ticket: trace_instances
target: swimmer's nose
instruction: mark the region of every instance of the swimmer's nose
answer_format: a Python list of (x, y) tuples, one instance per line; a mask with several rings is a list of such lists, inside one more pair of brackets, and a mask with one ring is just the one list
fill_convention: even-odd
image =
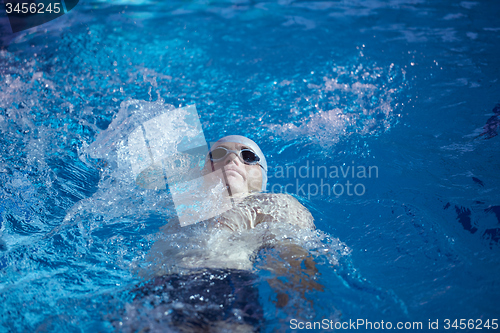
[(241, 164), (241, 162), (238, 156), (234, 153), (230, 153), (226, 159), (225, 162), (226, 165), (231, 163), (232, 162), (236, 164), (237, 165)]

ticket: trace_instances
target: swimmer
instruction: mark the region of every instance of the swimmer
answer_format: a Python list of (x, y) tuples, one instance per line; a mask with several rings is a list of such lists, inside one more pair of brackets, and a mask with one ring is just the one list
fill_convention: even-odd
[[(257, 268), (269, 271), (275, 277), (265, 280), (276, 293), (275, 305), (279, 308), (287, 308), (292, 291), (301, 298), (300, 304), (294, 303), (294, 311), (302, 311), (297, 306), (312, 308), (312, 300), (306, 298), (306, 292), (313, 290), (323, 291), (323, 286), (315, 281), (318, 270), (309, 252), (292, 242), (269, 239), (252, 238), (251, 230), (263, 225), (287, 223), (299, 228), (314, 229), (313, 217), (309, 211), (293, 197), (287, 194), (264, 193), (267, 183), (267, 161), (259, 146), (253, 141), (243, 136), (231, 135), (222, 138), (213, 144), (207, 156), (202, 173), (209, 182), (224, 183), (233, 204), (232, 208), (208, 221), (208, 230), (215, 230), (205, 238), (218, 235), (217, 242), (213, 243), (217, 249), (208, 248), (204, 251), (183, 251), (177, 255), (173, 253), (168, 242), (156, 241), (150, 252), (151, 262), (158, 264), (163, 260), (175, 260), (175, 264), (190, 269), (181, 273), (169, 272), (157, 273), (155, 278), (145, 285), (135, 290), (136, 297), (134, 302), (146, 302), (162, 313), (171, 313), (168, 324), (183, 332), (233, 331), (254, 332), (261, 330), (264, 316), (256, 285), (260, 278), (254, 273), (253, 258), (259, 253), (267, 251)], [(183, 304), (181, 309), (174, 306), (165, 309), (168, 302), (175, 304)], [(240, 239), (230, 235), (240, 235)], [(231, 261), (231, 256), (239, 261)], [(222, 179), (216, 178), (222, 174)]]
[[(289, 194), (261, 193), (266, 190), (267, 180), (267, 161), (259, 146), (253, 141), (245, 137), (237, 135), (230, 135), (220, 139), (211, 147), (202, 173), (206, 174), (217, 170), (222, 169), (229, 194), (237, 200), (235, 206), (216, 218), (216, 227), (226, 228), (234, 232), (255, 228), (259, 223), (289, 223), (302, 228), (314, 229), (313, 217), (309, 211), (297, 200)], [(317, 272), (314, 262), (306, 250), (295, 244), (281, 242), (272, 246), (280, 252), (281, 259), (288, 262), (293, 271), (291, 275), (289, 269), (283, 266), (281, 262), (269, 260), (264, 268), (279, 276), (288, 275), (288, 284), (279, 279), (273, 279), (268, 282), (278, 295), (276, 305), (281, 308), (287, 305), (289, 298), (286, 290), (290, 288), (300, 288), (302, 298), (306, 300), (305, 291), (316, 290), (323, 291), (323, 287), (312, 278)], [(305, 265), (305, 269), (301, 268), (301, 264)]]

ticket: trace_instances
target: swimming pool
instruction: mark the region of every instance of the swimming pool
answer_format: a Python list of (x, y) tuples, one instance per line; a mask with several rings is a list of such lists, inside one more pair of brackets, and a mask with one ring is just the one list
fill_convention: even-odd
[[(290, 289), (291, 307), (278, 308), (275, 293), (268, 283), (272, 274), (258, 267), (274, 255), (271, 251), (255, 258), (260, 303), (264, 311), (263, 332), (292, 331), (291, 319), (313, 322), (326, 319), (341, 323), (361, 319), (373, 322), (421, 322), (426, 332), (430, 320), (444, 330), (447, 320), (489, 320), (498, 319), (500, 215), (499, 180), (499, 97), (500, 5), (492, 2), (403, 0), (391, 1), (281, 1), (273, 2), (229, 1), (152, 1), (80, 2), (70, 13), (44, 25), (11, 35), (2, 16), (0, 63), (0, 209), (1, 219), (0, 268), (0, 331), (123, 331), (156, 321), (156, 311), (134, 305), (131, 290), (144, 279), (137, 274), (152, 244), (160, 237), (159, 228), (176, 217), (168, 191), (140, 190), (122, 178), (113, 160), (92, 158), (87, 152), (118, 115), (128, 118), (130, 108), (196, 105), (206, 139), (211, 142), (227, 134), (243, 134), (259, 143), (269, 162), (269, 191), (287, 191), (296, 196), (313, 214), (318, 231), (308, 245), (318, 268), (317, 280), (325, 289), (306, 291), (307, 303)], [(203, 225), (175, 231), (169, 240), (183, 250), (189, 245), (181, 234), (200, 235)]]

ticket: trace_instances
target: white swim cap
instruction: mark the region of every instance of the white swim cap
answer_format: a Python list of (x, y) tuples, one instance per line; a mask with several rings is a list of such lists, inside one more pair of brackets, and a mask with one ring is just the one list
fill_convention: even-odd
[(258, 163), (261, 167), (262, 171), (262, 183), (261, 190), (264, 191), (266, 190), (267, 180), (267, 163), (264, 155), (258, 145), (252, 140), (246, 137), (238, 135), (230, 135), (222, 138), (215, 142), (209, 150), (212, 151), (223, 143), (231, 142), (234, 143), (238, 143), (246, 146), (255, 152), (255, 153), (260, 159)]

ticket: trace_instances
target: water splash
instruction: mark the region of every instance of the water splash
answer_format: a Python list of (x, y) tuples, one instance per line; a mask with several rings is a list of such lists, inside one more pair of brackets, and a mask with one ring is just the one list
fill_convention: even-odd
[[(333, 69), (334, 75), (324, 76), (322, 84), (310, 83), (305, 79), (303, 84), (307, 87), (305, 98), (309, 107), (309, 115), (300, 118), (295, 116), (294, 121), (284, 124), (269, 124), (269, 128), (285, 141), (291, 141), (312, 142), (318, 144), (323, 148), (332, 148), (343, 138), (355, 134), (362, 136), (373, 135), (378, 135), (386, 131), (394, 125), (399, 117), (394, 99), (401, 91), (404, 85), (404, 71), (398, 71), (392, 63), (387, 69), (373, 65), (360, 64), (351, 66), (335, 66)], [(300, 103), (289, 112), (299, 114)], [(278, 86), (287, 86), (292, 83), (288, 81)], [(316, 81), (313, 77), (311, 81)]]

